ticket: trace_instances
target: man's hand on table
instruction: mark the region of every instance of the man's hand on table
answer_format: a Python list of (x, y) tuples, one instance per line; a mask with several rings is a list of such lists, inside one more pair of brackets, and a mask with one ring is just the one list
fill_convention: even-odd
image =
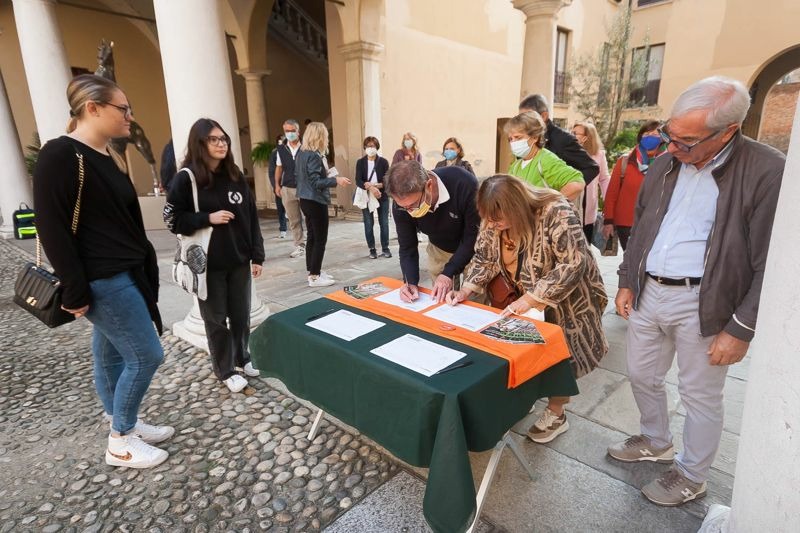
[(444, 302), (446, 295), (453, 289), (453, 282), (451, 278), (442, 274), (439, 274), (436, 279), (433, 286), (431, 296), (438, 303)]
[(419, 298), (419, 293), (417, 285), (404, 284), (400, 291), (400, 299), (405, 302), (409, 303), (414, 301)]

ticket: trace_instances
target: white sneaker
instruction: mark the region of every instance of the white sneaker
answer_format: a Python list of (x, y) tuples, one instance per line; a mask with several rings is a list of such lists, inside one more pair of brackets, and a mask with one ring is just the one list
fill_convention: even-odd
[(287, 232), (285, 231), (280, 231), (279, 236), (280, 239), (285, 239), (287, 235)]
[(335, 282), (333, 279), (327, 278), (320, 276), (314, 276), (308, 275), (308, 287), (326, 287), (335, 284)]
[[(145, 423), (141, 418), (138, 418), (136, 424), (130, 433), (136, 436), (148, 444), (154, 444), (162, 442), (168, 439), (174, 435), (175, 431), (174, 427), (168, 426), (158, 426)], [(113, 421), (113, 416), (104, 412), (104, 419), (111, 425)]]
[(236, 393), (241, 392), (248, 384), (247, 380), (243, 377), (238, 374), (233, 374), (233, 375), (223, 381), (223, 382), (228, 388), (231, 392)]
[(243, 370), (246, 375), (252, 377), (256, 377), (260, 376), (260, 371), (253, 366), (252, 362), (248, 362), (244, 367)]
[(134, 434), (130, 434), (125, 436), (115, 437), (109, 435), (108, 440), (108, 445), (105, 456), (106, 464), (113, 466), (117, 466), (141, 469), (154, 467), (162, 463), (167, 459), (169, 455), (167, 451), (150, 445)]
[(336, 279), (325, 271), (321, 271), (320, 273), (320, 277), (334, 281)]
[(301, 257), (305, 255), (305, 247), (301, 246), (297, 246), (294, 251), (289, 254), (289, 257), (293, 258), (297, 258)]

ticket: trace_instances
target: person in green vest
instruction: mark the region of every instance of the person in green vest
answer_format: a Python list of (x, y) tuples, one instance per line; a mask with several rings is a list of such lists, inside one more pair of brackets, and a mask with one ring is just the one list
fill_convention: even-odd
[(538, 187), (548, 188), (558, 191), (569, 200), (574, 203), (585, 187), (584, 179), (580, 171), (571, 167), (552, 152), (544, 148), (545, 140), (545, 124), (540, 115), (534, 111), (528, 111), (514, 117), (506, 123), (504, 130), (508, 138), (511, 150), (516, 158), (509, 168), (508, 173)]

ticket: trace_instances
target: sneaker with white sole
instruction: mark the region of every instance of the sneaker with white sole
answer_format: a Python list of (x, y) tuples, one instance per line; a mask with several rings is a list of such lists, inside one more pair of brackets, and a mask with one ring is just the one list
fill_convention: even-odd
[(674, 458), (675, 452), (672, 444), (659, 448), (653, 446), (649, 437), (642, 435), (635, 435), (619, 443), (612, 445), (607, 448), (608, 455), (617, 460), (624, 462), (638, 462), (642, 461), (662, 463), (671, 463)]
[(547, 443), (552, 441), (559, 435), (563, 433), (569, 429), (569, 424), (566, 418), (566, 412), (562, 413), (560, 416), (556, 414), (547, 407), (536, 422), (529, 430), (527, 434), (532, 441), (538, 443)]
[(279, 236), (280, 239), (285, 239), (287, 235), (287, 232), (285, 231), (280, 231)]
[(247, 380), (239, 374), (233, 374), (228, 378), (222, 381), (228, 388), (231, 392), (236, 393), (241, 392), (248, 384)]
[(169, 456), (167, 451), (150, 445), (134, 434), (130, 434), (118, 437), (114, 437), (109, 435), (107, 448), (105, 456), (105, 460), (108, 465), (140, 469), (151, 468), (163, 463)]
[(301, 246), (297, 246), (289, 255), (290, 258), (297, 258), (301, 257), (305, 255), (305, 247)]
[(642, 488), (642, 493), (652, 502), (658, 505), (672, 507), (677, 506), (692, 500), (704, 497), (706, 494), (706, 482), (698, 483), (692, 481), (675, 468), (672, 468), (664, 474)]
[(316, 276), (308, 275), (308, 287), (326, 287), (335, 284), (335, 280), (321, 276)]
[(253, 366), (252, 362), (247, 362), (249, 363), (246, 363), (243, 369), (244, 373), (248, 376), (252, 377), (256, 377), (260, 376), (260, 371)]
[[(136, 424), (129, 434), (135, 435), (148, 444), (156, 444), (165, 441), (174, 435), (175, 431), (174, 427), (168, 426), (158, 426), (145, 423), (141, 418), (138, 418)], [(113, 416), (104, 412), (104, 419), (111, 425), (113, 421)]]

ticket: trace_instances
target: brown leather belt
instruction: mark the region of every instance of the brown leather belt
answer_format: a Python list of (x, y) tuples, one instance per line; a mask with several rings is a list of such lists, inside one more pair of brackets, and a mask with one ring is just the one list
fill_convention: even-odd
[(662, 285), (669, 286), (695, 286), (701, 283), (702, 278), (686, 277), (688, 278), (667, 278), (654, 275), (648, 272), (647, 276)]

